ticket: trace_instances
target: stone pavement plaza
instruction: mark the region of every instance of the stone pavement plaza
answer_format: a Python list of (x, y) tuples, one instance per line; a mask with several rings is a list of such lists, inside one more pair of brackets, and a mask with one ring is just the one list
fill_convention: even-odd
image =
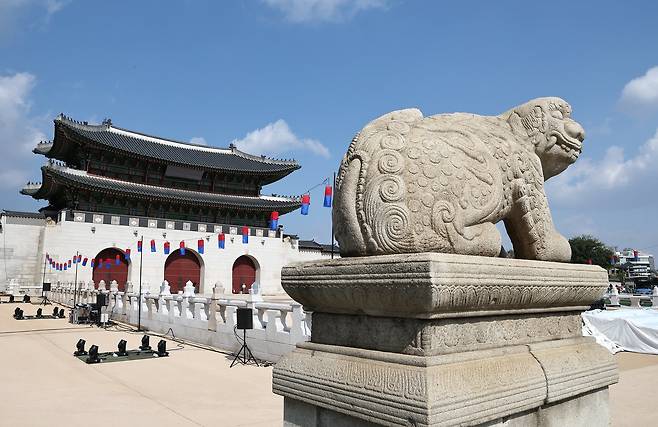
[[(142, 360), (94, 365), (87, 365), (71, 355), (80, 337), (87, 341), (87, 349), (92, 344), (98, 344), (101, 352), (114, 350), (119, 339), (127, 339), (129, 349), (138, 347), (142, 335), (69, 325), (66, 320), (15, 320), (11, 317), (16, 304), (0, 304), (0, 383), (0, 425), (33, 426), (142, 426), (147, 425), (170, 426), (281, 426), (283, 413), (283, 399), (271, 392), (272, 368), (245, 366), (229, 367), (231, 359), (223, 354), (189, 346), (171, 352), (171, 357), (154, 360)], [(613, 426), (632, 426), (651, 425), (655, 420), (652, 388), (658, 379), (658, 356), (621, 353), (615, 356), (620, 368), (620, 382), (610, 387), (610, 409)], [(20, 304), (27, 315), (35, 314), (38, 305)], [(45, 307), (44, 314), (53, 311), (50, 305)], [(156, 345), (159, 338), (152, 337), (151, 346)], [(169, 341), (168, 350), (174, 349), (176, 344)]]

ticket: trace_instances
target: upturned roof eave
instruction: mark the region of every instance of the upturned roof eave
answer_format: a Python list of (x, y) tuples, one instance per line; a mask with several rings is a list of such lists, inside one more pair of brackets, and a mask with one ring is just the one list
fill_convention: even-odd
[[(198, 169), (265, 176), (269, 175), (273, 178), (266, 183), (274, 182), (301, 168), (300, 164), (293, 160), (288, 161), (265, 158), (261, 156), (256, 156), (246, 153), (234, 148), (224, 155), (240, 157), (270, 169), (257, 169), (250, 170), (242, 168), (233, 168), (225, 166), (201, 165), (191, 162), (187, 162), (174, 159), (166, 159), (152, 156), (111, 146), (103, 142), (90, 138), (79, 132), (80, 129), (92, 132), (109, 132), (110, 125), (90, 125), (77, 122), (60, 114), (55, 120), (55, 137), (53, 141), (55, 150), (51, 149), (53, 155), (48, 157), (55, 158), (66, 162), (66, 150), (63, 146), (57, 149), (56, 145), (65, 145), (59, 139), (57, 129), (59, 125), (74, 132), (79, 142), (101, 147), (126, 156), (149, 160), (157, 161), (167, 164), (171, 164)], [(191, 144), (173, 140), (169, 140), (115, 127), (113, 128), (152, 139), (158, 139), (176, 144), (178, 148), (188, 148), (194, 150), (202, 147), (195, 144)], [(141, 142), (149, 144), (158, 144), (142, 138)]]
[[(300, 202), (294, 199), (278, 200), (269, 200), (258, 197), (223, 195), (217, 195), (213, 193), (202, 193), (177, 189), (169, 189), (143, 184), (127, 183), (103, 177), (98, 177), (91, 175), (85, 175), (87, 182), (70, 175), (56, 167), (46, 165), (42, 167), (43, 182), (35, 194), (29, 194), (36, 198), (47, 199), (51, 194), (40, 194), (46, 182), (64, 180), (67, 184), (75, 187), (104, 193), (122, 197), (139, 198), (147, 198), (161, 202), (169, 203), (190, 204), (202, 205), (208, 207), (235, 209), (242, 209), (267, 212), (272, 210), (276, 210), (284, 214), (295, 210), (302, 206)], [(250, 206), (239, 203), (239, 200), (204, 200), (204, 195), (211, 197), (243, 198), (244, 201), (257, 202), (260, 204)], [(163, 191), (171, 191), (170, 195), (157, 194)], [(118, 187), (109, 186), (110, 180), (113, 185)], [(139, 188), (129, 188), (134, 187), (139, 186)]]

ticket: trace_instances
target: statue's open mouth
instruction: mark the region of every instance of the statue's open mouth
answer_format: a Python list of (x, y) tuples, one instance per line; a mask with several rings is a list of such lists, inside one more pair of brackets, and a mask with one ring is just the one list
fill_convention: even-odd
[(582, 151), (582, 142), (577, 139), (569, 137), (557, 131), (553, 131), (550, 135), (551, 142), (555, 144), (561, 148), (573, 158), (573, 160), (577, 159), (579, 155)]

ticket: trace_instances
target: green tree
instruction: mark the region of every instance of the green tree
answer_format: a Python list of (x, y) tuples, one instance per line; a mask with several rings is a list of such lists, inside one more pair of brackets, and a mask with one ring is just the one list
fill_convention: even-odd
[(610, 262), (613, 255), (613, 251), (598, 239), (590, 235), (581, 235), (569, 239), (572, 252), (571, 263), (587, 264), (591, 258), (592, 264), (601, 266), (606, 269), (610, 268), (611, 263)]

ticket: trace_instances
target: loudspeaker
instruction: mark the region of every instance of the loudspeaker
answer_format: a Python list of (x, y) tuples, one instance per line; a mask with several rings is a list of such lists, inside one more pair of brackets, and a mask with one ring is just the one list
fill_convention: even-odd
[(97, 296), (96, 303), (97, 307), (106, 306), (107, 306), (109, 302), (108, 299), (108, 295), (104, 293), (98, 293)]
[(49, 282), (44, 282), (42, 285), (42, 291), (47, 292), (51, 291), (51, 283)]
[(253, 316), (251, 308), (237, 308), (237, 329), (253, 329)]

